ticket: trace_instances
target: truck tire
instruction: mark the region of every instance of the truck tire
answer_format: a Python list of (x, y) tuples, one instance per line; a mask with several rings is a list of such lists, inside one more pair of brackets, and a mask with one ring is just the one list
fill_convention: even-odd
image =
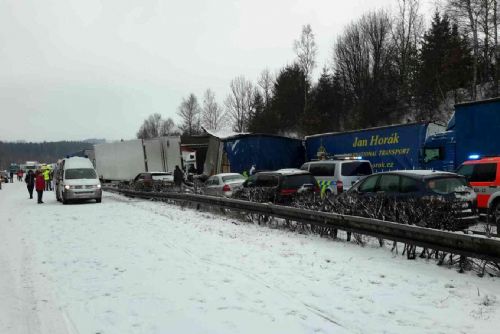
[(500, 224), (500, 200), (496, 200), (492, 207), (492, 211), (491, 212), (493, 220), (496, 224)]

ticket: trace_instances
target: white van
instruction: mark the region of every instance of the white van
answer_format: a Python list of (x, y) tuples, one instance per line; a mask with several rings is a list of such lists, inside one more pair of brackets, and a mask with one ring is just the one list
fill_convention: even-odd
[(320, 187), (322, 193), (327, 195), (340, 193), (347, 190), (359, 180), (367, 176), (372, 174), (372, 166), (370, 162), (359, 157), (343, 156), (337, 156), (330, 160), (321, 160), (308, 162), (302, 165), (301, 169), (309, 172), (314, 175)]
[(70, 157), (72, 158), (67, 158), (58, 163), (55, 174), (56, 182), (56, 199), (66, 205), (70, 200), (85, 199), (95, 199), (97, 203), (100, 203), (102, 198), (102, 193), (101, 184), (97, 176), (97, 174), (92, 163), (88, 158), (78, 157)]

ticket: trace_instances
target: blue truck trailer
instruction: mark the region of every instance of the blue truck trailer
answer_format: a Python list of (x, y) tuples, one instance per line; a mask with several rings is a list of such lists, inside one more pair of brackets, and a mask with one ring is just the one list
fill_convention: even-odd
[(269, 170), (275, 170), (285, 168), (299, 168), (305, 161), (305, 154), (302, 140), (275, 135), (263, 134), (239, 134), (223, 137), (212, 134), (211, 133), (204, 168), (204, 174), (209, 176), (220, 173), (230, 172), (241, 173), (248, 172), (253, 164), (258, 171)]
[(426, 140), (423, 150), (423, 164), (424, 168), (438, 170), (453, 171), (465, 161), (483, 156), (496, 156), (500, 155), (500, 98), (492, 99), (460, 104), (455, 105), (455, 112), (453, 116), (450, 120), (445, 131), (431, 136)]
[(375, 172), (406, 169), (422, 169), (422, 149), (427, 139), (431, 136), (443, 131), (445, 127), (429, 122), (418, 122), (404, 124), (379, 127), (339, 133), (328, 133), (309, 136), (305, 137), (306, 156), (308, 161), (319, 159), (323, 156), (345, 155), (344, 154), (359, 156), (370, 161)]

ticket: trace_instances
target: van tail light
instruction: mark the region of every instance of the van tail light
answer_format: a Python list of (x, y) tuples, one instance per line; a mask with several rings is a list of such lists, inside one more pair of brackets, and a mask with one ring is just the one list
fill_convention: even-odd
[(280, 194), (281, 195), (288, 196), (286, 195), (291, 195), (297, 192), (297, 190), (295, 189), (281, 189)]
[(227, 184), (225, 184), (222, 189), (223, 192), (227, 192), (231, 191), (231, 187)]
[(339, 194), (343, 192), (343, 182), (341, 181), (337, 181), (336, 186), (338, 195)]

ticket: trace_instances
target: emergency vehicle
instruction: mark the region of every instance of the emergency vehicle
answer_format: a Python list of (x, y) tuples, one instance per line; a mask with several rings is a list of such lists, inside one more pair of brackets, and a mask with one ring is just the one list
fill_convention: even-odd
[(488, 157), (481, 157), (477, 155), (470, 155), (468, 161), (465, 162), (458, 168), (457, 173), (466, 177), (469, 183), (476, 193), (477, 195), (477, 207), (480, 212), (485, 213), (489, 212), (494, 216), (496, 221), (500, 221), (500, 156)]
[(348, 155), (336, 155), (331, 158), (327, 159), (307, 162), (301, 166), (301, 169), (310, 172), (315, 177), (318, 182), (322, 195), (338, 194), (349, 189), (353, 185), (362, 178), (372, 174), (373, 170), (370, 161), (366, 160), (361, 157)]

